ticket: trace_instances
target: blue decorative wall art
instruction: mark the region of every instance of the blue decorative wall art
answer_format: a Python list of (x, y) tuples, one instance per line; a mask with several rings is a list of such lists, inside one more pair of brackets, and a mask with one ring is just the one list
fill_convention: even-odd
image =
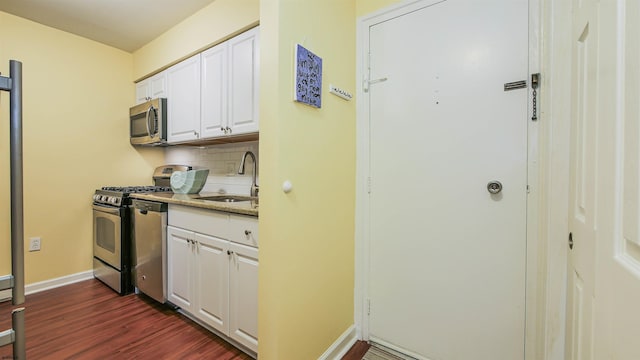
[(313, 106), (321, 109), (322, 71), (322, 59), (299, 44), (296, 46), (295, 63), (295, 100), (299, 102)]

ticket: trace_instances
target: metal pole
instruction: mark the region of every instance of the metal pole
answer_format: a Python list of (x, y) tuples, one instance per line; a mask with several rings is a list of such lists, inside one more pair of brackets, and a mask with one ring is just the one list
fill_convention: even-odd
[(14, 277), (14, 283), (12, 297), (12, 301), (13, 305), (19, 305), (25, 302), (24, 288), (25, 284), (24, 277), (24, 233), (23, 210), (23, 162), (22, 139), (22, 63), (15, 60), (10, 60), (10, 76), (12, 83), (12, 88), (10, 94), (10, 173), (11, 183), (10, 187), (11, 195), (11, 237), (12, 259), (12, 274)]
[(24, 308), (17, 308), (12, 311), (12, 326), (15, 333), (15, 339), (13, 345), (13, 358), (20, 360), (26, 360), (26, 346), (25, 333)]

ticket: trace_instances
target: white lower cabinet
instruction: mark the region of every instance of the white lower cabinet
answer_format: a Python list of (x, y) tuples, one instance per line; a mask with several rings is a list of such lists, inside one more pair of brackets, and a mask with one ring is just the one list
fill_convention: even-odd
[(167, 229), (167, 275), (167, 284), (168, 300), (175, 305), (187, 311), (192, 311), (193, 305), (194, 274), (195, 270), (192, 265), (194, 257), (192, 242), (194, 236), (193, 232), (187, 231), (169, 226)]
[(228, 290), (230, 281), (229, 276), (229, 256), (227, 253), (229, 245), (228, 241), (205, 235), (195, 233), (195, 249), (196, 257), (194, 262), (195, 272), (196, 290), (195, 312), (197, 317), (212, 327), (226, 334), (229, 324), (229, 301)]
[(229, 274), (229, 336), (236, 341), (257, 351), (257, 339), (258, 327), (257, 329), (258, 309), (258, 249), (247, 246), (234, 243), (229, 244), (231, 259)]
[(257, 352), (258, 249), (229, 240), (252, 238), (252, 244), (257, 244), (257, 218), (201, 209), (169, 205), (169, 224), (167, 228), (168, 300), (202, 322), (252, 351)]

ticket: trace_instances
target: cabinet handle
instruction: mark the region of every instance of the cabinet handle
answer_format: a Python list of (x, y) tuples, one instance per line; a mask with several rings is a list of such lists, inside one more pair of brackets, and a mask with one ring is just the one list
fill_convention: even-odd
[(246, 236), (248, 236), (252, 234), (253, 233), (249, 230), (245, 230), (244, 232)]
[(229, 255), (233, 254), (233, 251), (229, 250), (227, 250), (227, 254)]
[(230, 135), (232, 133), (232, 129), (229, 127), (226, 128), (228, 131)]

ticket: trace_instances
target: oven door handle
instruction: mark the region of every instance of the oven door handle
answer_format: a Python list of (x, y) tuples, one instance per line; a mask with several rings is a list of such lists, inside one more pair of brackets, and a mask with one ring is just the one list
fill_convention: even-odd
[(115, 215), (119, 215), (120, 213), (120, 208), (109, 207), (93, 204), (93, 210), (94, 210), (110, 214)]

